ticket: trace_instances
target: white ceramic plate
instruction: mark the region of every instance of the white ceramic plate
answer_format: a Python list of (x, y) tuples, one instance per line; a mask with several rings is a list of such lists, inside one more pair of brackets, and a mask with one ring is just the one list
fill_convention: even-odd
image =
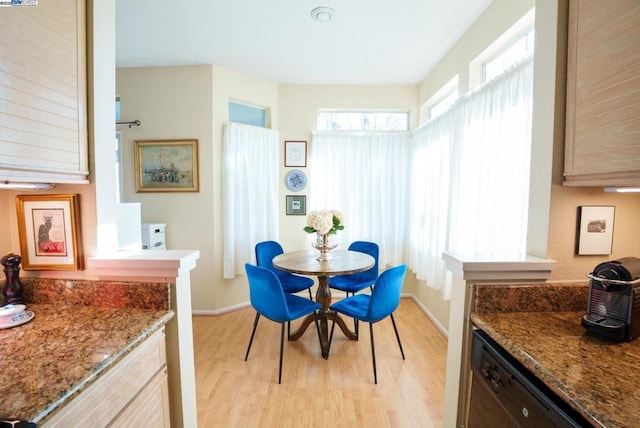
[(27, 308), (24, 304), (8, 304), (0, 308), (0, 318), (22, 312)]
[(34, 318), (34, 312), (26, 310), (19, 313), (16, 313), (12, 315), (0, 317), (0, 329), (5, 329), (14, 327), (20, 325), (24, 324), (30, 321)]

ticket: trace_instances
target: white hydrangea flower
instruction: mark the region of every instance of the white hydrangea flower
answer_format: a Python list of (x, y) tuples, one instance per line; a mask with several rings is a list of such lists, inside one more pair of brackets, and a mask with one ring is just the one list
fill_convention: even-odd
[[(332, 231), (335, 233), (336, 231), (333, 218), (335, 217), (339, 219), (339, 224), (342, 225), (343, 219), (343, 214), (337, 210), (314, 210), (309, 213), (307, 217), (307, 227), (304, 229), (309, 233), (315, 232), (321, 235), (325, 235)], [(340, 227), (341, 230), (344, 227)]]

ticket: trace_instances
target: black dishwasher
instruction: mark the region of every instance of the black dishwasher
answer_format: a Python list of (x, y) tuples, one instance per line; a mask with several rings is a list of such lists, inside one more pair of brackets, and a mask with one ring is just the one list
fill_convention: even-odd
[(588, 427), (593, 426), (553, 392), (482, 330), (475, 330), (473, 334), (471, 365), (473, 373), (468, 416), (468, 428), (545, 427)]

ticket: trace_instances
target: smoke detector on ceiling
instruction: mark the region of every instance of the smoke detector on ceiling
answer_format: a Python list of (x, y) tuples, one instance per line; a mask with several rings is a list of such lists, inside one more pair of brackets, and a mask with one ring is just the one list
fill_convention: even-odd
[(329, 7), (316, 7), (311, 12), (311, 17), (316, 20), (322, 22), (326, 22), (334, 19), (336, 14), (335, 10)]

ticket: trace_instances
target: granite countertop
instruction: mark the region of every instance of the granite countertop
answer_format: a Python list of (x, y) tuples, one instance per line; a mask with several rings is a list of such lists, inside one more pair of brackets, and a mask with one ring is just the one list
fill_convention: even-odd
[(15, 417), (41, 424), (96, 380), (106, 370), (118, 362), (131, 350), (172, 318), (174, 314), (171, 310), (120, 308), (40, 304), (27, 304), (27, 310), (34, 312), (35, 316), (29, 323), (0, 331), (0, 417)]
[(581, 324), (582, 312), (517, 312), (479, 313), (471, 314), (471, 321), (488, 334), (581, 414), (596, 426), (611, 427), (640, 427), (640, 340), (622, 343), (614, 342), (587, 332)]

